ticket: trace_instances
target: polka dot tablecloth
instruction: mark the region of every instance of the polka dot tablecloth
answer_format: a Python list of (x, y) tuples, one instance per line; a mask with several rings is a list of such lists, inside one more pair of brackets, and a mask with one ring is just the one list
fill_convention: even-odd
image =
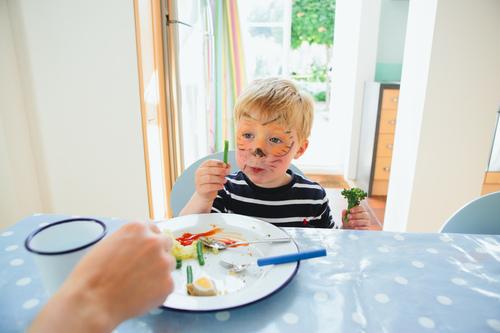
[[(270, 297), (245, 307), (209, 313), (192, 313), (153, 309), (143, 316), (126, 321), (116, 328), (114, 332), (356, 332), (500, 332), (500, 236), (480, 235), (397, 233), (384, 232), (286, 228), (302, 249), (326, 247), (329, 256), (301, 262), (298, 274), (289, 285)], [(27, 235), (38, 226), (69, 217), (52, 215), (35, 215), (21, 221), (14, 226), (0, 231), (0, 332), (23, 332), (47, 300), (32, 255), (25, 250), (23, 243)], [(109, 226), (111, 232), (125, 222), (118, 219), (99, 218)]]

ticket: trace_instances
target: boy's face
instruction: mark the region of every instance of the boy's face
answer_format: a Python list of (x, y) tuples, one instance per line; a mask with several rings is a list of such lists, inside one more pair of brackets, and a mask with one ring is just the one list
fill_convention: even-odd
[(288, 183), (290, 178), (286, 172), (290, 165), (292, 159), (300, 157), (304, 152), (308, 144), (307, 139), (299, 145), (296, 131), (286, 127), (281, 124), (280, 119), (274, 119), (261, 121), (256, 113), (244, 116), (238, 121), (236, 137), (237, 141), (236, 158), (239, 168), (249, 177), (252, 182), (259, 186), (270, 188), (277, 187)]

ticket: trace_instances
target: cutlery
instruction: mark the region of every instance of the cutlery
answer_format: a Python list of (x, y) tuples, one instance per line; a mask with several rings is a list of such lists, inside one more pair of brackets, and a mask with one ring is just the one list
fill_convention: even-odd
[(236, 242), (231, 244), (227, 244), (221, 241), (212, 238), (202, 237), (200, 239), (205, 246), (213, 248), (218, 250), (222, 250), (233, 247), (241, 245), (246, 245), (260, 243), (284, 243), (292, 241), (290, 237), (282, 238), (273, 238), (258, 240), (248, 241), (244, 241)]
[[(270, 257), (261, 258), (257, 260), (257, 265), (260, 266), (273, 265), (286, 263), (319, 257), (327, 255), (325, 247), (320, 249), (312, 250), (294, 253), (276, 256)], [(254, 263), (246, 263), (242, 264), (232, 263), (228, 261), (224, 260), (220, 260), (220, 265), (232, 272), (238, 273), (248, 268), (248, 267)]]

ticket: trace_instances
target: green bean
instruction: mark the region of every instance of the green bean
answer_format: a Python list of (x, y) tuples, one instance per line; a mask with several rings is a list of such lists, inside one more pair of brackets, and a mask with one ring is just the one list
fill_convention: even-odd
[(187, 267), (187, 283), (190, 284), (193, 282), (193, 277), (192, 268), (189, 264)]
[(178, 269), (182, 267), (182, 260), (177, 258), (176, 259), (176, 269)]
[(205, 262), (203, 255), (203, 245), (201, 241), (198, 241), (196, 246), (197, 248), (197, 255), (199, 264), (202, 266), (206, 263)]
[(224, 149), (223, 160), (226, 165), (228, 162), (228, 150), (229, 144), (228, 140), (225, 140), (224, 143)]

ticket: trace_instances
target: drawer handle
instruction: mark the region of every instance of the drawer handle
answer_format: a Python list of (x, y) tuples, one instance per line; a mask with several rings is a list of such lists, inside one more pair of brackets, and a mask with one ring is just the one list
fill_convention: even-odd
[(392, 119), (394, 120), (389, 120), (387, 123), (390, 125), (395, 125), (396, 124), (396, 120)]
[(390, 172), (390, 167), (385, 167), (384, 166), (383, 171), (388, 172)]
[(395, 97), (391, 100), (396, 103), (397, 101), (398, 103), (398, 97)]
[(387, 143), (386, 148), (392, 150), (393, 148), (393, 144), (388, 144)]

